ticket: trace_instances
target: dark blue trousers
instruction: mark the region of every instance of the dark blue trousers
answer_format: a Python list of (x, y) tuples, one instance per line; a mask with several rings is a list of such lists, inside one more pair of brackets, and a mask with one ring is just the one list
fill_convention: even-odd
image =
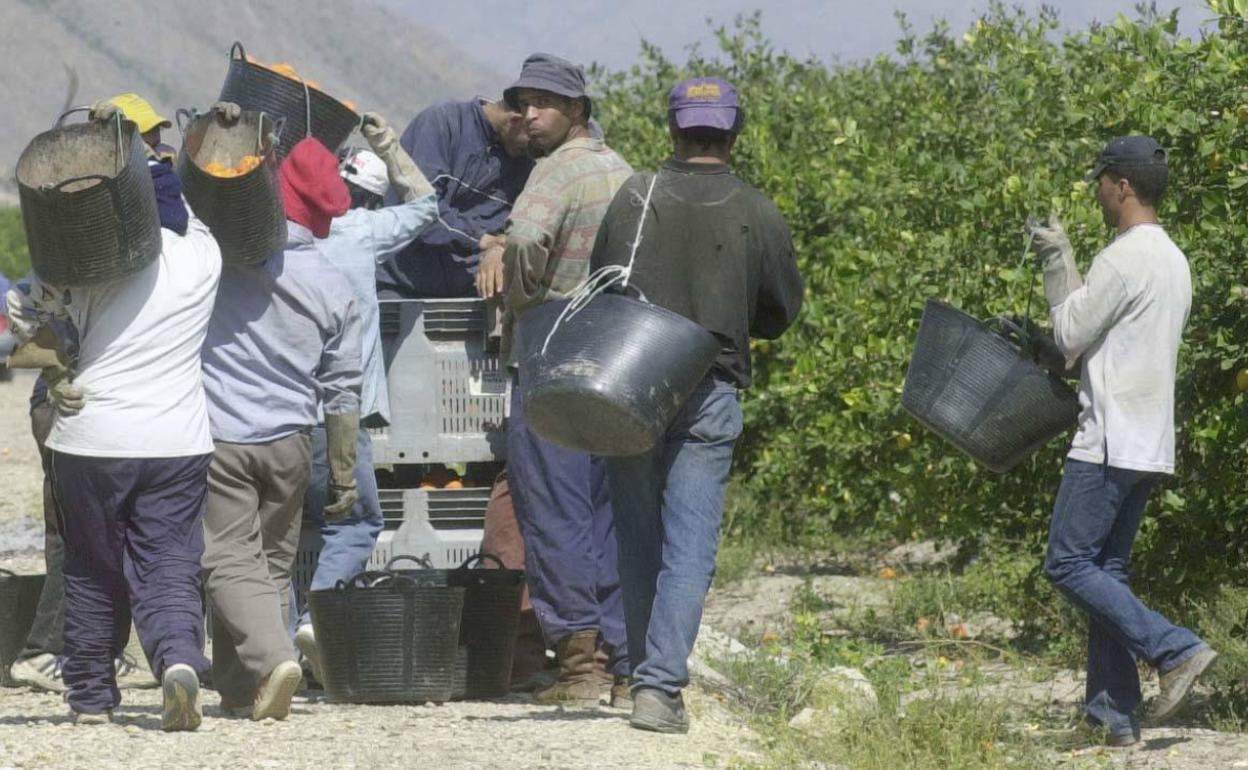
[(519, 385), (513, 387), (510, 413), (507, 423), (507, 452), (508, 474), (517, 522), (525, 543), (525, 569), (531, 600), (546, 639), (552, 645), (573, 632), (597, 628), (610, 661), (608, 666), (613, 674), (630, 674), (618, 565), (619, 554), (603, 459), (552, 444), (527, 427)]
[(158, 679), (169, 665), (183, 662), (202, 674), (210, 667), (205, 654), (200, 570), (204, 545), (203, 522), (210, 454), (180, 458), (116, 459), (84, 457), (53, 451), (50, 466), (60, 526), (65, 542), (65, 608), (63, 676), (72, 710), (95, 714), (120, 705), (113, 664), (128, 642), (132, 616), (146, 657)]

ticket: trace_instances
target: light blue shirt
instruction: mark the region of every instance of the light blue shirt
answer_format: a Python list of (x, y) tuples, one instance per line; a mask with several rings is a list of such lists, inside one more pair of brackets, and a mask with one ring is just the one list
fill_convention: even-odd
[(388, 260), (414, 240), (431, 223), (437, 221), (438, 205), (435, 195), (431, 194), (417, 200), (376, 210), (356, 208), (333, 220), (329, 237), (316, 243), (326, 258), (346, 279), (354, 294), (362, 328), (362, 356), (361, 419), (377, 414), (388, 423), (390, 417), (380, 334), (376, 276), (377, 266)]
[(360, 405), (361, 375), (361, 325), (355, 297), (345, 278), (326, 259), (308, 228), (289, 221), (286, 249), (255, 265), (227, 265), (223, 271), (202, 354), (203, 377), (212, 435), (215, 440), (236, 443), (267, 443), (317, 425), (320, 408), (331, 414), (356, 412)]

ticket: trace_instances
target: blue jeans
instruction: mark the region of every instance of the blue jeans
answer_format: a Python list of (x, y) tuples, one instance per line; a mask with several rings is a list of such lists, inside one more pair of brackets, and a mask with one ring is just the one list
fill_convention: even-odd
[(734, 446), (742, 430), (742, 414), (735, 386), (707, 377), (698, 387), (654, 448), (643, 455), (607, 458), (608, 476), (620, 548), (620, 568), (629, 648), (634, 654), (634, 687), (652, 687), (674, 696), (689, 683), (687, 662), (697, 636), (706, 595), (714, 574), (725, 496)]
[(1144, 660), (1162, 672), (1171, 670), (1196, 652), (1205, 644), (1191, 631), (1175, 625), (1143, 604), (1129, 588), (1129, 555), (1150, 494), (1160, 475), (1067, 459), (1051, 523), (1045, 571), (1052, 584), (1089, 616), (1088, 668), (1085, 704), (1087, 718), (1117, 734), (1139, 729), (1135, 711), (1141, 700), (1136, 658)]
[[(364, 570), (384, 526), (373, 463), (371, 439), (367, 429), (361, 428), (358, 436), (356, 475), (359, 499), (350, 517), (337, 522), (326, 522), (322, 513), (327, 502), (329, 478), (326, 431), (324, 425), (318, 425), (311, 433), (313, 454), (311, 478), (305, 497), (304, 514), (306, 523), (311, 521), (320, 531), (322, 547), (309, 590), (317, 590), (334, 587), (339, 580), (349, 580)], [(298, 625), (311, 623), (306, 597), (299, 597), (301, 608)]]
[(524, 417), (521, 389), (517, 382), (512, 391), (511, 411), (507, 421), (507, 473), (516, 519), (525, 544), (525, 573), (531, 601), (547, 642), (553, 645), (572, 633), (596, 628), (609, 659), (608, 668), (614, 674), (626, 676), (630, 670), (618, 565), (618, 547), (603, 458), (555, 445), (530, 429)]

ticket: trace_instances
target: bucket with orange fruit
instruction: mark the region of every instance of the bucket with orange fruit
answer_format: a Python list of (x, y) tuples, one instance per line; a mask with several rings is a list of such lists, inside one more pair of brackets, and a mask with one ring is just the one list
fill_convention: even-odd
[(178, 126), (183, 134), (183, 152), (179, 155), (178, 168), (186, 199), (197, 216), (207, 224), (221, 247), (223, 261), (235, 264), (254, 264), (283, 248), (287, 237), (285, 213), (279, 186), (276, 146), (283, 131), (283, 120), (273, 118), (262, 112), (244, 111), (236, 122), (228, 125), (212, 111), (202, 115), (179, 109), (177, 116)]

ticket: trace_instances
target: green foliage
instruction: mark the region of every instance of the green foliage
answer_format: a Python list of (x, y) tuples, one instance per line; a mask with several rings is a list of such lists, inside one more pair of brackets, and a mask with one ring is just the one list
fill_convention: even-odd
[(9, 208), (0, 208), (0, 272), (7, 276), (12, 280), (26, 276), (30, 269), (29, 255), (26, 245), (25, 233), (21, 220), (20, 209), (13, 207)]
[(899, 408), (902, 385), (924, 300), (939, 297), (981, 317), (1044, 307), (1022, 256), (1024, 218), (1056, 211), (1064, 217), (1084, 269), (1110, 236), (1082, 177), (1106, 139), (1125, 133), (1151, 133), (1172, 151), (1171, 192), (1161, 216), (1191, 263), (1195, 294), (1178, 383), (1179, 476), (1156, 497), (1136, 554), (1152, 596), (1172, 599), (1216, 581), (1248, 579), (1248, 528), (1243, 483), (1248, 446), (1243, 395), (1232, 392), (1234, 374), (1248, 363), (1248, 292), (1241, 290), (1248, 223), (1241, 214), (1248, 185), (1248, 25), (1226, 18), (1198, 42), (1178, 37), (1176, 18), (1148, 13), (1060, 38), (1056, 18), (996, 6), (961, 36), (942, 26), (920, 36), (904, 24), (895, 55), (836, 69), (775, 53), (749, 18), (720, 33), (721, 55), (694, 53), (680, 66), (647, 47), (642, 62), (627, 73), (599, 74), (597, 109), (612, 144), (639, 167), (654, 166), (668, 151), (665, 94), (685, 74), (721, 74), (739, 85), (749, 118), (733, 159), (738, 172), (776, 200), (792, 227), (808, 292), (801, 320), (781, 341), (755, 343), (756, 383), (746, 402), (747, 428), (738, 452), (738, 477), (754, 504), (729, 519), (729, 534), (767, 533), (792, 542), (828, 532), (887, 532), (897, 536), (1002, 537), (1038, 555), (1069, 436), (1058, 441), (1004, 477), (987, 473), (918, 425)]

